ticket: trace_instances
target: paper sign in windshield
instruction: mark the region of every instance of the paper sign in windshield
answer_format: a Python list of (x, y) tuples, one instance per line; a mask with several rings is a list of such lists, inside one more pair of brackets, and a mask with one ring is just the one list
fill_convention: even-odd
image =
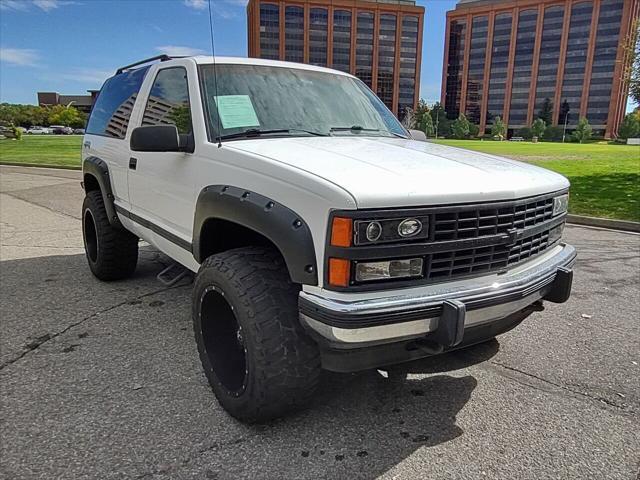
[(260, 124), (250, 98), (248, 95), (227, 95), (215, 97), (219, 115), (223, 128), (227, 129), (234, 128), (259, 126)]

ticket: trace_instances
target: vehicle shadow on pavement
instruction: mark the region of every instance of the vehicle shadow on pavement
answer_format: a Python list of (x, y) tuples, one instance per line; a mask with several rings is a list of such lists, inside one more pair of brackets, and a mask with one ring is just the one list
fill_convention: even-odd
[[(499, 350), (497, 340), (460, 351), (386, 368), (384, 376), (376, 370), (352, 374), (325, 373), (315, 401), (305, 410), (263, 426), (245, 426), (234, 420), (219, 406), (204, 377), (197, 358), (189, 313), (191, 286), (166, 288), (154, 278), (170, 261), (145, 246), (135, 276), (127, 281), (103, 283), (92, 278), (83, 254), (57, 255), (2, 261), (3, 365), (1, 372), (3, 399), (9, 405), (3, 430), (8, 446), (6, 468), (20, 464), (25, 478), (37, 474), (100, 477), (108, 469), (114, 476), (133, 477), (143, 472), (177, 478), (188, 473), (193, 478), (375, 478), (399, 464), (418, 449), (438, 446), (465, 434), (455, 421), (479, 383), (463, 369), (491, 358)], [(39, 456), (30, 459), (24, 452), (39, 451)], [(42, 424), (41, 418), (56, 418)], [(126, 446), (136, 445), (134, 453)]]

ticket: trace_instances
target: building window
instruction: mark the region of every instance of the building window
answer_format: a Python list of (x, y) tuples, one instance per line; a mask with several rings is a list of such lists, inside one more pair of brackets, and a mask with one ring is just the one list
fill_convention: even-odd
[(471, 41), (469, 53), (467, 86), (466, 95), (466, 116), (471, 123), (480, 124), (483, 87), (486, 46), (487, 45), (488, 19), (486, 16), (477, 16), (472, 19)]
[(591, 125), (602, 129), (606, 127), (610, 105), (610, 98), (622, 17), (623, 0), (603, 0), (600, 7), (594, 53), (594, 61), (591, 75), (587, 113), (587, 117)]
[(279, 59), (279, 9), (278, 5), (261, 3), (260, 6), (260, 54), (261, 58), (270, 59)]
[(333, 49), (332, 53), (333, 57), (333, 68), (346, 72), (350, 72), (351, 44), (351, 12), (342, 10), (334, 10), (333, 15)]
[[(543, 26), (540, 48), (536, 88), (535, 111), (534, 116), (536, 119), (546, 101), (551, 107), (555, 95), (557, 74), (562, 34), (564, 15), (564, 6), (553, 6), (545, 9), (544, 13)], [(549, 118), (545, 120), (553, 122), (553, 118)]]
[(566, 124), (572, 127), (576, 127), (579, 117), (580, 105), (583, 87), (584, 73), (586, 63), (592, 12), (592, 2), (587, 2), (574, 4), (571, 10), (569, 30), (561, 94), (561, 103), (557, 120), (558, 124)]
[(378, 41), (378, 54), (377, 93), (378, 97), (382, 100), (389, 109), (392, 109), (393, 101), (393, 88), (395, 55), (396, 41), (395, 43), (396, 29), (396, 15), (388, 14), (381, 14), (380, 21)]
[(516, 128), (527, 125), (528, 101), (531, 84), (531, 75), (535, 42), (535, 34), (537, 19), (537, 10), (524, 10), (519, 13), (515, 47), (514, 66), (513, 66), (511, 99), (509, 113), (509, 126)]
[(304, 62), (304, 8), (297, 6), (287, 6), (285, 9), (285, 60), (293, 62)]
[(328, 18), (327, 10), (322, 8), (310, 8), (309, 43), (309, 63), (313, 65), (322, 66), (327, 66), (327, 40)]
[(356, 42), (356, 76), (362, 80), (367, 86), (372, 87), (373, 44), (374, 22), (374, 15), (369, 12), (357, 12)]
[(462, 74), (464, 58), (466, 27), (466, 21), (454, 20), (450, 23), (449, 30), (447, 65), (445, 108), (446, 108), (448, 118), (453, 119), (458, 118), (460, 111), (461, 92), (462, 82)]
[(414, 101), (416, 89), (416, 69), (419, 21), (418, 17), (412, 16), (402, 16), (402, 24), (400, 50), (400, 56), (398, 118), (403, 118), (407, 108), (414, 109)]
[(489, 81), (489, 86), (487, 102), (486, 124), (493, 124), (495, 117), (503, 115), (509, 55), (512, 20), (512, 13), (503, 13), (495, 16), (494, 23), (494, 29), (492, 43), (492, 52)]

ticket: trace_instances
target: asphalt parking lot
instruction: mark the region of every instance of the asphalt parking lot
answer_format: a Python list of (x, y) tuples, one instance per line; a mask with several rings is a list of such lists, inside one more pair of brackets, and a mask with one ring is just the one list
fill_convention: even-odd
[(391, 368), (386, 378), (376, 371), (347, 375), (327, 374), (315, 402), (305, 411), (267, 425), (246, 427), (228, 416), (217, 403), (201, 371), (193, 338), (190, 316), (190, 285), (166, 288), (154, 278), (170, 260), (149, 247), (144, 247), (134, 279), (105, 284), (92, 277), (84, 259), (79, 215), (82, 198), (78, 172), (0, 166), (0, 320), (0, 477), (10, 479), (34, 478), (353, 479), (519, 478), (640, 479), (640, 236), (581, 227), (568, 227), (565, 236), (580, 250), (571, 301), (548, 307), (496, 341), (463, 351)]

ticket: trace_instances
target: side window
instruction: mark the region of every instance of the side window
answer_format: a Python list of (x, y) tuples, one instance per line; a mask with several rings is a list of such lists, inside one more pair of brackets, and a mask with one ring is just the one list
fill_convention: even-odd
[(119, 74), (107, 80), (103, 86), (94, 105), (89, 118), (86, 133), (123, 139), (126, 134), (131, 113), (138, 93), (149, 67), (145, 67)]
[(190, 134), (192, 130), (191, 115), (188, 92), (187, 73), (185, 69), (180, 67), (163, 69), (159, 71), (152, 86), (142, 120), (142, 125), (175, 125), (180, 134)]

